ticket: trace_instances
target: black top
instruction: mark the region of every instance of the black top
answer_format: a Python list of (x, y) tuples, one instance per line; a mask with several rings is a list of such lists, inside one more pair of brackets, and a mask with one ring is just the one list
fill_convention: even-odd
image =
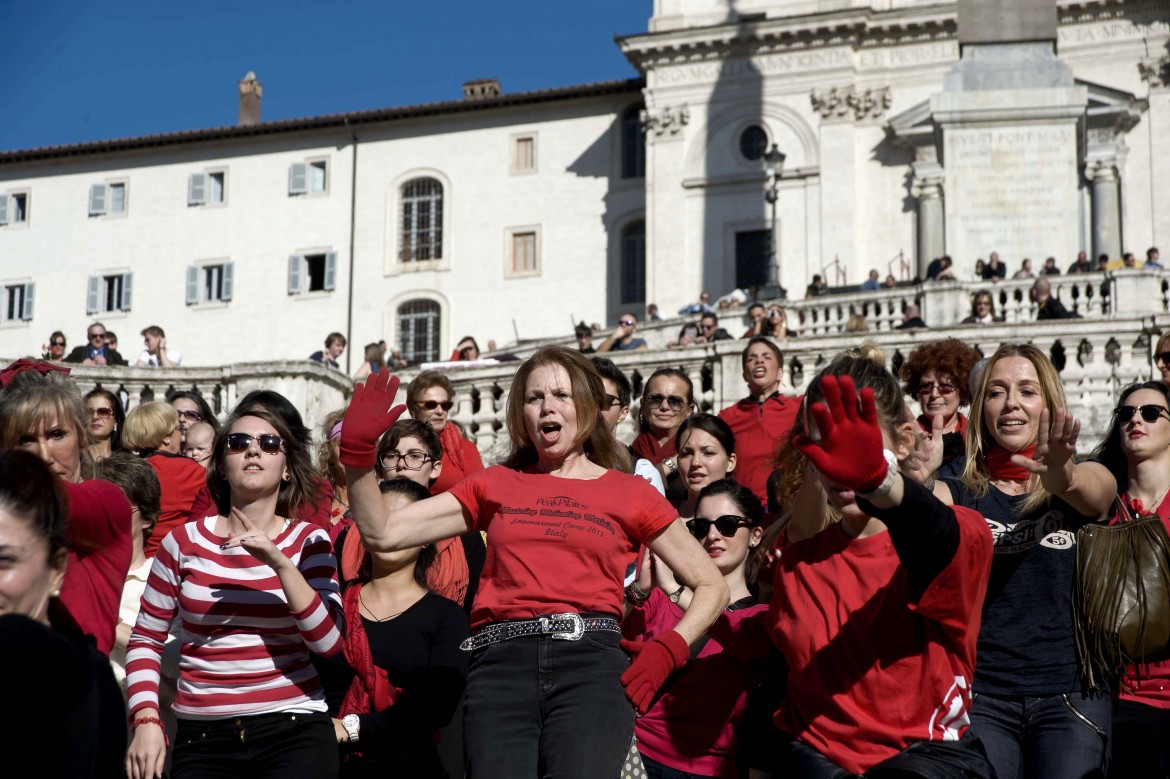
[[(329, 367), (336, 369), (340, 369), (339, 364), (333, 359), (325, 354), (324, 351), (317, 351), (310, 355), (309, 359), (324, 364)], [(372, 371), (376, 373), (378, 371)]]
[(100, 349), (92, 349), (86, 344), (74, 348), (63, 360), (64, 363), (74, 363), (81, 364), (84, 360), (92, 358), (96, 354), (101, 354), (105, 356), (107, 365), (114, 366), (126, 366), (127, 362), (120, 354), (117, 350), (107, 347), (103, 347)]
[(1051, 696), (1080, 690), (1073, 623), (1072, 601), (1075, 571), (1075, 531), (1094, 519), (1082, 516), (1061, 499), (1054, 497), (1049, 504), (1020, 519), (1015, 513), (1027, 496), (1009, 496), (990, 486), (986, 496), (976, 499), (958, 479), (945, 479), (956, 504), (979, 510), (989, 524), (994, 542), (994, 553), (978, 642), (973, 691), (998, 695)]
[(895, 327), (896, 330), (908, 329), (925, 328), (928, 326), (921, 317), (915, 317), (904, 321)]
[(1061, 319), (1074, 317), (1056, 297), (1049, 297), (1043, 305), (1038, 308), (1037, 315), (1037, 320)]

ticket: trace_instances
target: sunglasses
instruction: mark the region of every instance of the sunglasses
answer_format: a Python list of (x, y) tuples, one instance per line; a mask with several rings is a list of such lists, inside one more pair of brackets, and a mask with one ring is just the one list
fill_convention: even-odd
[(102, 419), (109, 419), (113, 414), (113, 410), (108, 407), (101, 407), (97, 408), (88, 409), (90, 415)]
[(734, 536), (740, 527), (750, 527), (753, 523), (749, 518), (735, 515), (725, 515), (714, 520), (700, 517), (696, 517), (686, 522), (687, 528), (695, 538), (701, 539), (708, 535), (710, 526), (714, 525), (718, 532), (725, 537)]
[(1127, 423), (1134, 419), (1135, 415), (1140, 412), (1142, 419), (1148, 423), (1154, 423), (1164, 412), (1170, 419), (1170, 412), (1165, 407), (1153, 404), (1148, 405), (1134, 406), (1126, 405), (1120, 406), (1115, 409), (1115, 413), (1119, 422), (1123, 424)]
[(1170, 350), (1165, 352), (1161, 352), (1154, 355), (1155, 360), (1170, 365)]
[(87, 335), (90, 340), (101, 340), (106, 338), (106, 333), (93, 333)]
[(203, 420), (202, 416), (199, 412), (188, 410), (178, 411), (179, 416), (189, 422), (195, 423)]
[(955, 392), (956, 388), (954, 385), (942, 383), (927, 383), (919, 385), (918, 392), (919, 396), (929, 396), (937, 389), (940, 395), (946, 396)]
[(619, 321), (620, 325), (628, 327), (636, 324), (635, 320), (630, 320), (624, 319)]
[(56, 347), (62, 347), (62, 348), (66, 346), (66, 342), (64, 341), (53, 341), (52, 343), (51, 341), (51, 346)]
[(445, 401), (441, 402), (433, 400), (427, 400), (420, 403), (420, 407), (428, 411), (433, 411), (440, 407), (445, 411), (449, 411), (454, 405), (452, 401)]
[(646, 402), (649, 407), (660, 407), (663, 402), (667, 402), (671, 410), (677, 411), (682, 409), (687, 402), (681, 397), (672, 395), (668, 396), (660, 394), (653, 394), (646, 397)]
[(247, 451), (250, 447), (253, 441), (257, 442), (260, 450), (267, 454), (274, 455), (280, 453), (283, 449), (283, 441), (281, 437), (275, 434), (263, 434), (257, 437), (244, 433), (233, 433), (225, 436), (226, 448), (229, 453), (239, 453)]
[(700, 327), (705, 330), (714, 329), (717, 325), (714, 323), (700, 323)]
[(422, 467), (425, 463), (433, 459), (424, 452), (417, 450), (411, 450), (405, 453), (400, 453), (396, 451), (390, 451), (383, 454), (379, 457), (379, 462), (384, 469), (389, 470), (396, 469), (400, 461), (405, 469), (410, 470), (417, 470)]
[(605, 401), (604, 408), (611, 408), (621, 404), (620, 398), (609, 394), (604, 394)]

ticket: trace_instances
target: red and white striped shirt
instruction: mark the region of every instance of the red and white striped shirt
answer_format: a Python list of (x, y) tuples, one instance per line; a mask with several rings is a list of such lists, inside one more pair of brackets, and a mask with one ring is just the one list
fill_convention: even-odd
[(316, 593), (310, 606), (299, 612), (290, 611), (285, 594), (273, 569), (239, 546), (221, 551), (220, 546), (226, 539), (213, 533), (217, 517), (213, 516), (176, 527), (165, 539), (155, 557), (127, 652), (127, 688), (131, 716), (144, 707), (158, 707), (160, 656), (174, 617), (181, 617), (180, 677), (173, 709), (179, 718), (210, 719), (288, 711), (327, 711), (320, 680), (310, 660), (310, 651), (327, 657), (341, 650), (344, 622), (334, 556), (326, 532), (306, 522), (290, 523), (273, 542), (294, 563)]

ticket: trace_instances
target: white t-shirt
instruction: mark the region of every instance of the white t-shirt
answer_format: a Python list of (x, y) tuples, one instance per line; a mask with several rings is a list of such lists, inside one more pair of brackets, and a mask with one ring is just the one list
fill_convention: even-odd
[[(148, 367), (159, 367), (160, 364), (157, 356), (150, 354), (145, 348), (138, 358), (137, 362), (143, 363)], [(177, 366), (181, 365), (181, 353), (176, 350), (167, 349), (167, 355), (173, 365)]]

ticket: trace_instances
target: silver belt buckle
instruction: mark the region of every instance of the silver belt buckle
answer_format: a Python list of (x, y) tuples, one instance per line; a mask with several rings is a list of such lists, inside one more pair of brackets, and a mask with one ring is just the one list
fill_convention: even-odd
[[(539, 617), (541, 630), (552, 639), (576, 641), (582, 637), (584, 632), (584, 623), (579, 613), (564, 613)], [(572, 623), (572, 630), (567, 632), (562, 631), (549, 633), (553, 621), (565, 621), (566, 619)]]

